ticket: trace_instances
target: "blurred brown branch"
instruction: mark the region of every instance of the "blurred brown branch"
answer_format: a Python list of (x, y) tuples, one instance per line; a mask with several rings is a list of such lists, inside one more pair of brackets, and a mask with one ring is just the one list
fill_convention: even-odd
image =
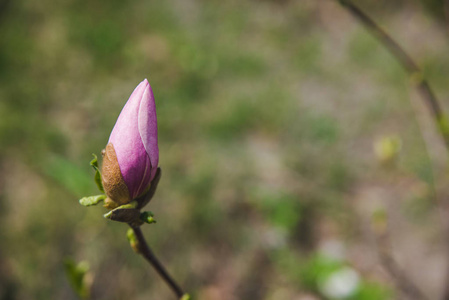
[(433, 118), (445, 144), (447, 150), (449, 151), (449, 130), (448, 123), (440, 104), (430, 86), (424, 77), (422, 71), (414, 61), (402, 48), (399, 44), (365, 13), (350, 0), (338, 0), (342, 5), (373, 34), (398, 61), (409, 75), (412, 83), (415, 85), (423, 100), (431, 110)]
[(374, 232), (376, 240), (378, 253), (381, 263), (384, 268), (391, 276), (399, 290), (409, 299), (422, 300), (426, 300), (428, 299), (423, 293), (407, 275), (404, 271), (397, 263), (392, 254), (392, 248), (391, 241), (388, 229), (388, 218), (385, 212), (380, 213), (382, 214), (373, 217), (372, 222), (372, 228)]
[[(449, 129), (448, 122), (440, 104), (429, 84), (425, 79), (423, 73), (416, 63), (390, 35), (385, 31), (363, 11), (350, 0), (339, 0), (342, 6), (346, 8), (357, 20), (365, 26), (372, 35), (376, 37), (381, 44), (394, 56), (408, 74), (412, 83), (420, 94), (422, 99), (431, 110), (432, 116), (449, 154)], [(376, 236), (378, 245), (379, 255), (383, 265), (385, 268), (395, 280), (398, 287), (411, 299), (426, 299), (425, 295), (423, 294), (401, 269), (391, 254), (391, 245), (386, 227), (381, 232), (377, 232)], [(449, 300), (449, 286), (444, 293), (443, 299)], [(440, 210), (443, 210), (441, 203), (437, 202)], [(447, 223), (448, 222), (444, 222), (447, 233), (448, 232)]]
[(446, 29), (449, 33), (449, 0), (445, 0), (443, 3), (444, 17), (445, 21), (444, 19), (446, 25)]

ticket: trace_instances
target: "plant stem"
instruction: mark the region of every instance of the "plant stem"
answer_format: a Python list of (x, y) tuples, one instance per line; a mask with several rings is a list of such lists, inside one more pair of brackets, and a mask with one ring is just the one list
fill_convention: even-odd
[(447, 150), (449, 151), (449, 134), (444, 113), (435, 95), (427, 81), (423, 78), (423, 73), (414, 61), (402, 48), (399, 44), (364, 12), (350, 0), (339, 0), (340, 3), (355, 17), (370, 31), (399, 62), (409, 75), (415, 85), (423, 100), (431, 110), (433, 118), (445, 144)]
[(157, 258), (149, 247), (141, 230), (140, 227), (135, 227), (130, 225), (137, 239), (140, 253), (155, 269), (157, 272), (168, 285), (176, 295), (179, 300), (185, 295), (184, 291), (180, 287), (168, 273), (165, 268)]
[[(357, 20), (365, 26), (368, 30), (393, 56), (401, 65), (408, 74), (412, 82), (421, 96), (422, 99), (429, 108), (435, 123), (442, 138), (447, 151), (449, 152), (449, 133), (447, 120), (441, 106), (429, 84), (424, 78), (422, 71), (415, 62), (391, 36), (386, 32), (372, 19), (363, 11), (350, 0), (338, 0)], [(425, 296), (400, 268), (391, 254), (391, 247), (388, 240), (388, 236), (379, 238), (379, 253), (382, 261), (385, 267), (397, 282), (399, 286), (410, 298), (425, 299)], [(447, 221), (445, 221), (445, 217), (444, 208), (440, 202), (437, 202), (441, 218), (446, 231), (449, 230)], [(449, 300), (449, 286), (447, 286), (442, 299)]]
[(403, 292), (407, 299), (422, 300), (426, 300), (428, 299), (415, 283), (411, 280), (398, 264), (394, 258), (391, 253), (391, 243), (389, 233), (387, 227), (381, 232), (376, 232), (376, 239), (379, 257), (382, 264), (392, 277), (396, 284), (399, 289)]

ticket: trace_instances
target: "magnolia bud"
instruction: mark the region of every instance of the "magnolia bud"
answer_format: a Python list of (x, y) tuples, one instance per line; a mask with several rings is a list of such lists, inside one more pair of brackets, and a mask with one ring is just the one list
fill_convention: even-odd
[(102, 183), (109, 200), (119, 205), (125, 204), (142, 195), (147, 192), (156, 173), (158, 165), (159, 153), (158, 147), (156, 110), (153, 93), (147, 80), (145, 79), (135, 89), (122, 110), (112, 131), (104, 153), (102, 168)]

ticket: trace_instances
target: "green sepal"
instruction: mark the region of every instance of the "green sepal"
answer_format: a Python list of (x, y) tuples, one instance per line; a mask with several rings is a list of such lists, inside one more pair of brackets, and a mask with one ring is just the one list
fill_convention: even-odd
[(104, 193), (104, 189), (102, 183), (101, 173), (98, 166), (98, 159), (96, 155), (94, 154), (92, 154), (94, 158), (90, 161), (90, 165), (94, 168), (95, 172), (94, 180), (99, 190)]
[(129, 203), (122, 205), (116, 208), (117, 209), (136, 209), (138, 206), (138, 202), (134, 200)]
[(95, 196), (84, 197), (79, 200), (79, 202), (80, 204), (87, 207), (90, 206), (96, 205), (100, 202), (104, 200), (108, 196), (104, 195), (97, 195)]
[(150, 211), (145, 211), (140, 214), (140, 220), (144, 222), (149, 224), (156, 223), (156, 221), (152, 212)]

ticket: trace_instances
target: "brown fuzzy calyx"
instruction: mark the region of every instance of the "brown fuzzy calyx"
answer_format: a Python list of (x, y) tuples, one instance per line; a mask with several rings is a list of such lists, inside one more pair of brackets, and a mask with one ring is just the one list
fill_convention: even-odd
[(131, 202), (128, 189), (121, 173), (115, 150), (113, 144), (109, 143), (106, 147), (103, 157), (102, 170), (102, 181), (104, 189), (109, 199), (119, 205), (122, 205)]

